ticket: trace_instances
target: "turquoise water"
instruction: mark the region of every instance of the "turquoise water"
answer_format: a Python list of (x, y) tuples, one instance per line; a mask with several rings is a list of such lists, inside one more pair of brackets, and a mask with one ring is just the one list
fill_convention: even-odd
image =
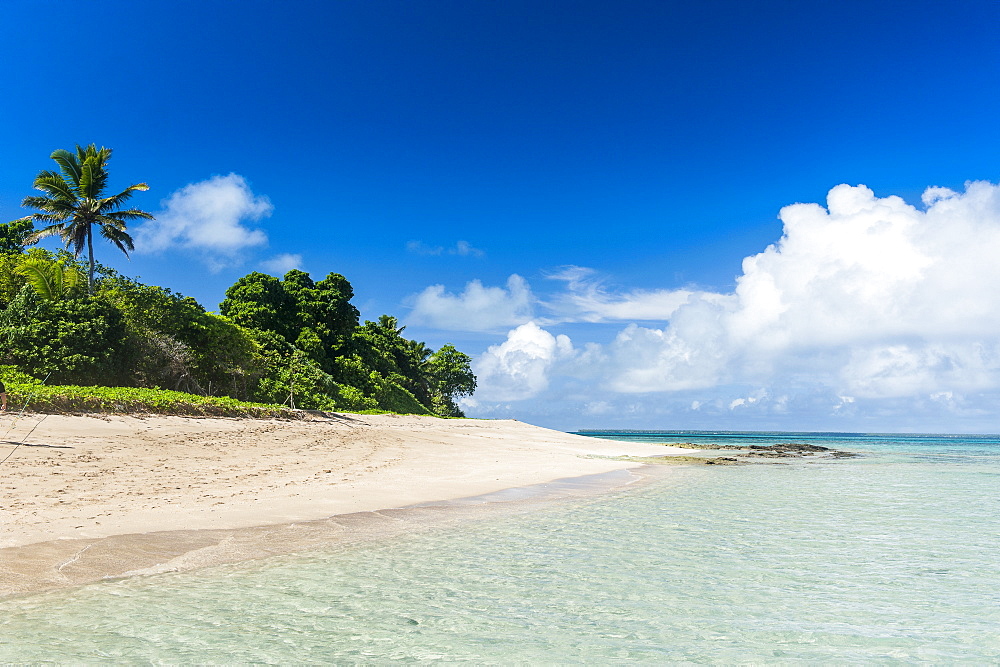
[(184, 573), (129, 579), (0, 602), (0, 661), (119, 662), (377, 662), (381, 661), (564, 662), (997, 662), (1000, 658), (1000, 442), (996, 436), (862, 436), (846, 434), (627, 434), (620, 437), (693, 442), (812, 442), (864, 452), (861, 458), (772, 465), (670, 467), (661, 480), (629, 491), (385, 541), (367, 545)]

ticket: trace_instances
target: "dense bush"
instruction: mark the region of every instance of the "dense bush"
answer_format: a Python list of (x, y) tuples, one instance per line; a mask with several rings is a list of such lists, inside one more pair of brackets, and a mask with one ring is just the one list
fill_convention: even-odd
[[(420, 414), (462, 415), (454, 400), (476, 388), (469, 358), (448, 345), (435, 352), (422, 343), (405, 338), (396, 318), (384, 315), (376, 322), (358, 323), (358, 311), (350, 302), (354, 290), (343, 276), (333, 273), (316, 283), (303, 271), (291, 271), (282, 279), (254, 272), (240, 279), (227, 291), (221, 315), (208, 312), (193, 299), (133, 280), (101, 267), (91, 296), (78, 281), (80, 267), (68, 253), (52, 253), (42, 250), (5, 254), (0, 250), (0, 360), (35, 378), (48, 378), (42, 395), (51, 409), (70, 410), (104, 409), (114, 405), (129, 405), (140, 411), (158, 411), (167, 404), (188, 415), (227, 409), (220, 403), (176, 399), (173, 394), (253, 402), (239, 405), (283, 404), (305, 409), (366, 411), (375, 410)], [(158, 394), (129, 394), (127, 387), (167, 390)], [(111, 394), (80, 385), (114, 385)]]
[(56, 383), (73, 382), (119, 384), (127, 374), (123, 354), (126, 330), (121, 312), (105, 301), (94, 298), (70, 298), (58, 300), (42, 300), (29, 286), (25, 286), (0, 314), (0, 345), (7, 360), (26, 372), (37, 377), (50, 376), (50, 381)]
[(379, 408), (391, 412), (410, 414), (432, 414), (431, 410), (419, 403), (412, 393), (395, 382), (388, 380), (377, 381), (377, 387), (375, 391), (375, 399)]
[(208, 312), (192, 298), (179, 295), (160, 287), (150, 286), (113, 274), (100, 281), (97, 294), (121, 311), (128, 333), (128, 338), (125, 352), (132, 372), (129, 383), (141, 386), (157, 386), (196, 393), (224, 394), (239, 398), (248, 398), (266, 366), (259, 344), (250, 332), (221, 316)]

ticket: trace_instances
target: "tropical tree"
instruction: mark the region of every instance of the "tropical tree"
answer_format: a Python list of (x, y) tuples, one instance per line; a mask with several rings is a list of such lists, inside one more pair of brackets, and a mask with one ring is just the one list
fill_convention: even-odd
[(459, 351), (452, 344), (446, 344), (431, 355), (427, 362), (428, 373), (432, 387), (432, 395), (435, 412), (456, 417), (464, 417), (463, 413), (457, 404), (456, 398), (473, 395), (477, 387), (477, 379), (471, 368), (471, 357)]
[(275, 333), (287, 342), (294, 342), (297, 333), (296, 328), (297, 317), (294, 298), (287, 294), (280, 280), (270, 275), (258, 272), (253, 272), (241, 278), (225, 292), (225, 298), (220, 305), (220, 313), (242, 327)]
[(0, 223), (0, 254), (6, 255), (11, 254), (15, 254), (19, 255), (23, 252), (24, 246), (32, 244), (26, 239), (34, 232), (34, 227), (30, 219), (23, 219), (7, 223)]
[(93, 250), (93, 235), (95, 226), (103, 237), (115, 245), (125, 254), (134, 249), (133, 240), (126, 230), (127, 222), (138, 219), (153, 219), (152, 214), (133, 208), (123, 208), (135, 192), (149, 190), (146, 183), (133, 184), (118, 194), (104, 197), (108, 181), (107, 165), (113, 149), (91, 145), (84, 147), (78, 145), (75, 152), (59, 149), (49, 156), (59, 165), (59, 171), (42, 170), (34, 180), (33, 187), (45, 194), (41, 196), (28, 196), (22, 201), (22, 206), (40, 211), (12, 222), (19, 223), (30, 221), (47, 225), (27, 236), (26, 243), (33, 243), (42, 238), (58, 234), (69, 249), (78, 257), (86, 245), (89, 259), (88, 292), (93, 293), (95, 266)]

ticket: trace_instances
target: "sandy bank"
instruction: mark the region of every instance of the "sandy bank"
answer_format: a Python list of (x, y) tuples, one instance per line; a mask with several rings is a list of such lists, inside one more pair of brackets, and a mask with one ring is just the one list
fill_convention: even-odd
[(125, 538), (153, 555), (135, 566), (147, 567), (188, 548), (168, 548), (162, 558), (155, 553), (163, 541), (148, 536), (166, 531), (195, 550), (218, 539), (210, 531), (276, 526), (473, 496), (565, 478), (622, 470), (640, 464), (592, 457), (628, 455), (645, 456), (689, 452), (680, 448), (597, 440), (544, 429), (514, 421), (445, 420), (418, 416), (346, 415), (309, 421), (61, 416), (26, 416), (17, 420), (11, 415), (0, 418), (0, 459), (35, 428), (0, 470), (0, 595), (23, 591), (23, 577), (38, 554), (45, 554), (62, 579), (84, 544), (92, 558), (104, 548), (115, 567), (101, 565), (87, 579), (134, 570), (111, 545)]

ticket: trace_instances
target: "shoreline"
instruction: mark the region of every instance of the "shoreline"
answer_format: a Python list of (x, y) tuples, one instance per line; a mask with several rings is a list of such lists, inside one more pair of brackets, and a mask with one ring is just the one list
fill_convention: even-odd
[(684, 455), (693, 449), (602, 440), (553, 431), (514, 421), (456, 420), (394, 415), (334, 415), (306, 421), (254, 420), (214, 418), (27, 415), (7, 433), (4, 444), (11, 447), (33, 428), (31, 436), (0, 470), (0, 597), (27, 594), (109, 578), (190, 569), (405, 533), (418, 527), (489, 514), (503, 504), (511, 508), (549, 499), (604, 493), (634, 481), (641, 462), (602, 457)]

